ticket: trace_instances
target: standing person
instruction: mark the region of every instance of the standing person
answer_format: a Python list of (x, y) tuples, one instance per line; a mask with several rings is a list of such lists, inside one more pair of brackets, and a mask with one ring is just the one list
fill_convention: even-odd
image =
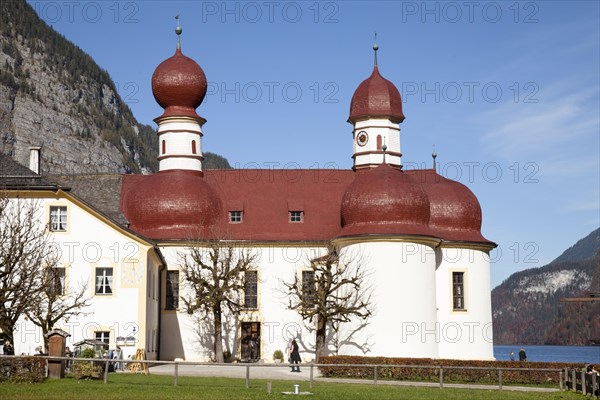
[(287, 362), (291, 364), (291, 354), (293, 350), (293, 346), (292, 343), (293, 339), (290, 338), (286, 346), (286, 348)]
[(522, 362), (527, 361), (527, 358), (526, 353), (524, 348), (521, 348), (519, 351), (519, 361)]
[(3, 350), (5, 355), (14, 355), (14, 349), (10, 341), (6, 340), (4, 344), (4, 350)]
[(514, 351), (511, 351), (509, 357), (510, 355), (510, 361), (515, 361), (515, 355)]
[[(69, 357), (69, 358), (73, 357), (73, 354), (69, 346), (66, 346), (64, 354), (65, 357)], [(71, 362), (71, 360), (67, 360), (65, 364), (65, 365), (67, 372), (70, 372)]]
[[(291, 362), (293, 364), (297, 365), (302, 361), (299, 352), (299, 347), (297, 343), (294, 338), (294, 340), (292, 340), (292, 351), (290, 356)], [(294, 367), (292, 364), (292, 372), (301, 372), (298, 366)]]

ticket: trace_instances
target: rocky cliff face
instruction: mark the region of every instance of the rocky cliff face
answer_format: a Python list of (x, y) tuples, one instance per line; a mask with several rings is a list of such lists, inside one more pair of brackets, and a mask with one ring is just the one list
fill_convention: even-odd
[(156, 133), (151, 127), (138, 124), (130, 110), (117, 93), (114, 84), (106, 71), (101, 70), (90, 57), (44, 23), (24, 0), (0, 2), (0, 67), (0, 152), (10, 155), (21, 164), (29, 165), (29, 147), (42, 147), (42, 172), (68, 174), (103, 172), (151, 172), (157, 169), (156, 155), (157, 143)]
[(600, 228), (579, 241), (551, 263), (543, 267), (521, 271), (512, 275), (492, 291), (492, 301), (494, 332), (494, 342), (500, 344), (532, 344), (585, 345), (600, 332), (600, 302), (563, 303), (559, 299), (586, 296), (592, 282), (592, 277), (600, 267), (600, 256), (595, 261), (594, 256), (600, 247)]

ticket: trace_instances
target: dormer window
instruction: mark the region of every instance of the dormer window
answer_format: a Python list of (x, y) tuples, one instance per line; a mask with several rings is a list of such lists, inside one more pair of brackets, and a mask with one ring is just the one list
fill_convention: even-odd
[(303, 222), (303, 220), (304, 214), (303, 216), (303, 211), (289, 211), (289, 221), (293, 223), (299, 223)]
[(243, 212), (241, 211), (229, 211), (229, 222), (232, 223), (241, 223), (243, 219)]

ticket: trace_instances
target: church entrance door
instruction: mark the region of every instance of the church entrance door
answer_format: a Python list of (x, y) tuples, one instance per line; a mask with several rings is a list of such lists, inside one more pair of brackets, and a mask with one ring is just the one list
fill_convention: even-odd
[(256, 362), (260, 360), (260, 322), (242, 322), (241, 327), (241, 362)]

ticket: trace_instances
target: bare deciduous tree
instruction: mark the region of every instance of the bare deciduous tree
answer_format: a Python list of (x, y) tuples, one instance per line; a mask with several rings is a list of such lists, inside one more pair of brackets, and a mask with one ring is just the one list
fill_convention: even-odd
[(310, 261), (310, 278), (307, 282), (297, 275), (292, 282), (282, 282), (289, 296), (288, 301), (288, 308), (297, 311), (302, 318), (315, 326), (315, 356), (317, 361), (326, 353), (328, 330), (332, 328), (339, 331), (340, 324), (350, 322), (355, 318), (366, 320), (372, 315), (373, 309), (371, 302), (371, 289), (367, 281), (367, 275), (362, 257), (356, 254), (350, 254), (344, 249), (338, 250), (335, 245), (330, 243), (324, 256)]
[(44, 338), (44, 345), (47, 352), (48, 350), (48, 339), (45, 335), (52, 330), (59, 321), (67, 322), (72, 317), (88, 314), (83, 310), (91, 304), (91, 298), (87, 296), (88, 284), (87, 282), (80, 284), (76, 290), (65, 286), (64, 277), (64, 268), (46, 267), (43, 273), (41, 295), (38, 303), (25, 313), (33, 323), (41, 328)]
[(213, 348), (215, 361), (223, 363), (223, 311), (229, 311), (234, 315), (238, 315), (243, 306), (243, 299), (241, 295), (244, 289), (246, 272), (254, 269), (257, 256), (248, 249), (238, 248), (227, 242), (219, 239), (210, 241), (206, 244), (190, 247), (179, 254), (183, 277), (189, 289), (189, 294), (181, 296), (187, 312), (191, 314), (198, 311), (213, 323)]
[(10, 198), (0, 198), (0, 325), (1, 335), (12, 342), (16, 324), (19, 318), (37, 306), (42, 298), (44, 283), (44, 270), (53, 267), (58, 263), (59, 257), (54, 248), (46, 226), (42, 221), (39, 201), (31, 199)]

